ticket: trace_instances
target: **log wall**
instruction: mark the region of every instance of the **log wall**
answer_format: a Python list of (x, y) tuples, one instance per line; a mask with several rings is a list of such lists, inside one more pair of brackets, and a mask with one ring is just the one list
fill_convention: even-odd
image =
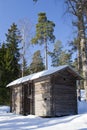
[(59, 116), (68, 115), (77, 114), (77, 101), (76, 86), (76, 81), (71, 74), (66, 71), (62, 71), (64, 72), (61, 72), (61, 74), (52, 76), (52, 93), (51, 91), (52, 95), (52, 109), (51, 109), (54, 116)]
[(18, 114), (22, 113), (21, 112), (22, 106), (21, 108), (22, 96), (22, 87), (20, 86), (14, 86), (16, 87), (12, 87), (12, 105), (11, 103), (12, 107), (12, 112)]
[(39, 79), (35, 80), (31, 83), (27, 82), (18, 86), (16, 86), (12, 87), (12, 112), (14, 112), (17, 114), (34, 114), (40, 116), (48, 117), (49, 116), (61, 116), (66, 115), (77, 114), (77, 100), (76, 85), (76, 81), (75, 77), (66, 70), (67, 71), (63, 71), (50, 75), (51, 76), (46, 76), (42, 78), (37, 78)]
[(50, 101), (50, 89), (51, 87), (50, 80), (51, 79), (47, 78), (46, 79), (41, 81), (41, 79), (39, 82), (35, 82), (35, 115), (42, 116), (50, 116), (51, 112), (50, 109), (51, 111), (50, 107), (51, 109), (50, 104), (51, 106)]

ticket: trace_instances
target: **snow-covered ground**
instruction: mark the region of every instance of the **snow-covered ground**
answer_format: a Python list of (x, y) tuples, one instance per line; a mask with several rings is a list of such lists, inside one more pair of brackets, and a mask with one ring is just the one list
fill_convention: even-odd
[(17, 115), (10, 113), (9, 112), (9, 107), (4, 106), (0, 106), (0, 130), (87, 130), (87, 102), (84, 101), (84, 93), (82, 90), (82, 101), (80, 102), (78, 102), (78, 108), (79, 114), (77, 115), (61, 117), (57, 118), (59, 117), (53, 118), (43, 118), (32, 115), (27, 116)]

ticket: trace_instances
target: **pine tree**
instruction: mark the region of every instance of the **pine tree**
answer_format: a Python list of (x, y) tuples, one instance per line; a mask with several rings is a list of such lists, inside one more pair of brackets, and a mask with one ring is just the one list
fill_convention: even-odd
[(71, 62), (71, 53), (67, 52), (65, 51), (67, 50), (63, 50), (63, 47), (61, 41), (57, 41), (54, 45), (54, 47), (53, 52), (50, 52), (49, 55), (51, 56), (52, 62), (52, 66), (56, 67), (57, 66), (67, 64), (71, 64), (72, 60)]
[(71, 53), (67, 52), (65, 51), (67, 50), (63, 51), (62, 50), (59, 60), (59, 65), (65, 65), (66, 64), (71, 65), (72, 63), (71, 57)]
[(57, 41), (54, 45), (54, 47), (53, 52), (49, 52), (50, 57), (51, 55), (52, 62), (52, 66), (54, 66), (54, 67), (59, 65), (59, 60), (62, 50), (62, 46), (61, 41)]
[(45, 68), (42, 57), (41, 58), (41, 54), (39, 50), (35, 52), (33, 56), (32, 63), (30, 65), (29, 69), (30, 73), (34, 73), (44, 70)]
[(46, 14), (44, 13), (39, 13), (38, 16), (38, 23), (36, 25), (36, 34), (34, 38), (32, 39), (32, 43), (35, 44), (40, 44), (40, 45), (44, 44), (45, 46), (45, 69), (48, 69), (48, 65), (47, 52), (47, 43), (48, 41), (53, 42), (54, 42), (55, 38), (55, 36), (53, 35), (55, 24), (51, 21), (48, 20)]

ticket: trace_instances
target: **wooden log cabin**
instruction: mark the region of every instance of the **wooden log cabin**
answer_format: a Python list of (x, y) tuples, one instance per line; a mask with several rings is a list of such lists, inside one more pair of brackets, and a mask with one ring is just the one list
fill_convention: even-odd
[(11, 111), (17, 114), (21, 114), (26, 115), (31, 114), (44, 117), (50, 117), (61, 116), (77, 114), (78, 113), (77, 106), (77, 92), (76, 81), (82, 79), (80, 75), (69, 66), (67, 65), (63, 65), (65, 66), (60, 66), (52, 69), (50, 70), (46, 70), (33, 74), (20, 78), (8, 84), (7, 87), (10, 87), (11, 93)]

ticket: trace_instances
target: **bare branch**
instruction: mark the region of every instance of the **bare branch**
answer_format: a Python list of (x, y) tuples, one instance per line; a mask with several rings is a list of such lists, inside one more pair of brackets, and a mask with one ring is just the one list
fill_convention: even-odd
[[(69, 4), (71, 7), (73, 11), (72, 12), (75, 15), (77, 16), (77, 13), (72, 3), (71, 0), (68, 0)], [(77, 2), (76, 0), (74, 0), (75, 2)], [(73, 0), (72, 1), (73, 1)]]

